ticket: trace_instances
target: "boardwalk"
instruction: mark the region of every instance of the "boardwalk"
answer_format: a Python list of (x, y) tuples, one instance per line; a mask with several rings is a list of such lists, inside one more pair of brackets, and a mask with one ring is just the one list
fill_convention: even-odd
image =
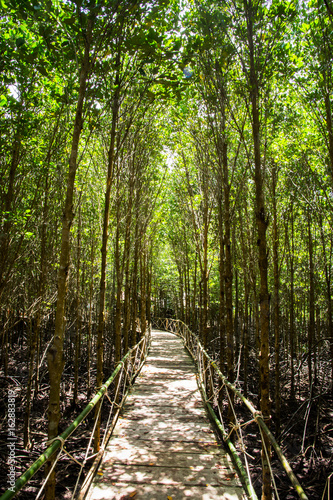
[(90, 500), (132, 499), (159, 500), (180, 500), (188, 498), (206, 500), (213, 499), (234, 500), (246, 498), (227, 454), (218, 446), (197, 386), (193, 363), (183, 347), (181, 340), (173, 334), (154, 330), (152, 334), (152, 345), (146, 362), (125, 405), (124, 410), (106, 450), (102, 464), (86, 498)]

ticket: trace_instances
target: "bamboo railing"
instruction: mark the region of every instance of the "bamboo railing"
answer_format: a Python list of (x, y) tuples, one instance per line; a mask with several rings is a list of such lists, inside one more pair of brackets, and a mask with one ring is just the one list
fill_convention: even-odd
[[(280, 461), (290, 480), (293, 487), (301, 500), (309, 500), (291, 468), (289, 463), (283, 453), (276, 440), (264, 421), (262, 414), (254, 406), (234, 385), (230, 383), (222, 373), (216, 363), (208, 354), (203, 347), (198, 336), (191, 332), (187, 325), (180, 320), (165, 318), (157, 318), (153, 320), (153, 325), (160, 329), (174, 333), (182, 338), (185, 346), (196, 364), (198, 371), (199, 385), (209, 412), (217, 427), (229, 451), (244, 487), (250, 499), (258, 499), (251, 483), (247, 461), (245, 447), (242, 437), (241, 426), (237, 421), (229, 433), (227, 431), (223, 423), (223, 418), (219, 408), (219, 401), (221, 390), (224, 386), (235, 394), (244, 404), (250, 412), (259, 429), (261, 436), (265, 434), (271, 443)], [(241, 442), (240, 448), (243, 449), (245, 462), (246, 471), (237, 453), (234, 445), (230, 437), (231, 432), (235, 432)], [(274, 478), (271, 466), (270, 467), (271, 474), (273, 485), (276, 490)], [(213, 408), (213, 404), (218, 409), (219, 419)], [(267, 460), (270, 461), (270, 457), (265, 456)], [(234, 416), (237, 417), (233, 408), (233, 410)]]
[[(80, 472), (78, 476), (75, 489), (72, 495), (73, 499), (78, 488), (82, 491), (87, 489), (99, 464), (110, 436), (116, 423), (120, 411), (123, 406), (129, 391), (134, 381), (141, 369), (146, 359), (150, 343), (150, 328), (147, 333), (136, 346), (130, 349), (118, 364), (112, 374), (73, 422), (67, 427), (63, 433), (56, 437), (34, 463), (17, 480), (14, 487), (9, 489), (2, 494), (0, 500), (9, 500), (15, 496), (28, 482), (39, 469), (60, 449), (55, 462), (56, 464), (64, 453), (73, 460), (80, 465)], [(64, 445), (66, 441), (86, 418), (91, 411), (102, 398), (102, 403), (107, 399), (111, 405), (109, 416), (101, 446), (98, 452), (89, 456), (89, 452), (92, 447), (93, 430), (86, 451), (84, 460), (80, 463), (76, 458), (65, 450)], [(79, 482), (83, 469), (93, 458), (93, 464), (82, 486)], [(108, 389), (114, 381), (116, 384), (113, 400), (108, 393)], [(35, 499), (39, 498), (43, 489), (46, 484), (46, 479), (45, 481)], [(101, 403), (100, 412), (102, 407)]]

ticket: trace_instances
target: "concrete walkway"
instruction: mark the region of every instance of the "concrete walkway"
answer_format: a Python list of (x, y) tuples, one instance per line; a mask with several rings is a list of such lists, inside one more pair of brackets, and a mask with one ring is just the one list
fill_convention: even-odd
[(178, 337), (170, 333), (152, 330), (152, 345), (146, 362), (125, 405), (124, 410), (107, 447), (102, 464), (87, 495), (86, 500), (111, 500), (140, 499), (151, 500), (214, 499), (233, 500), (246, 498), (240, 483), (232, 467), (231, 460), (221, 446), (217, 445), (216, 439), (197, 386), (194, 365)]

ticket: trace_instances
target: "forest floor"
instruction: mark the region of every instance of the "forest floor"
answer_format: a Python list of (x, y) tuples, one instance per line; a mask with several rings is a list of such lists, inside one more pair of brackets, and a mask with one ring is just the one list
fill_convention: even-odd
[[(280, 441), (280, 445), (300, 483), (308, 496), (309, 500), (322, 500), (332, 498), (333, 492), (333, 477), (329, 478), (333, 473), (333, 400), (331, 396), (323, 395), (316, 398), (310, 406), (305, 398), (292, 400), (286, 399), (282, 402), (281, 409), (282, 419), (281, 423), (283, 431)], [(254, 460), (249, 460), (252, 480), (258, 496), (261, 488), (261, 447), (254, 428), (249, 426), (245, 432), (247, 449)], [(273, 458), (272, 465), (277, 488), (280, 499), (290, 500), (298, 498), (296, 491), (291, 488), (291, 484), (277, 456), (273, 450)], [(247, 418), (243, 409), (244, 421)]]
[[(281, 433), (278, 440), (280, 446), (298, 480), (308, 496), (309, 500), (329, 500), (333, 494), (333, 400), (331, 388), (326, 385), (324, 379), (312, 387), (312, 393), (310, 397), (307, 371), (304, 366), (298, 373), (297, 382), (297, 388), (294, 399), (290, 397), (290, 370), (284, 370), (280, 380), (281, 388)], [(249, 461), (252, 479), (258, 498), (261, 490), (261, 444), (256, 433), (256, 423), (246, 427), (245, 436), (245, 442), (249, 453), (254, 459)], [(278, 493), (280, 499), (289, 500), (299, 498), (295, 490), (291, 489), (291, 484), (276, 454), (273, 449), (272, 458), (272, 465)], [(258, 409), (260, 407), (257, 392), (258, 385), (255, 366), (251, 368), (249, 377), (250, 383), (248, 397)], [(250, 419), (243, 406), (239, 402), (238, 409), (241, 421), (245, 422)], [(272, 407), (272, 421), (271, 430), (276, 438), (275, 417), (274, 401)], [(274, 374), (272, 370), (271, 380), (274, 380)], [(275, 394), (272, 389), (271, 394)]]
[[(310, 500), (325, 500), (333, 497), (333, 397), (324, 383), (314, 387), (310, 399), (306, 371), (299, 373), (295, 398), (289, 398), (290, 388), (287, 381), (291, 379), (288, 370), (284, 370), (281, 380), (281, 433), (280, 444), (293, 469)], [(23, 430), (26, 401), (27, 369), (26, 351), (18, 345), (13, 348), (8, 369), (9, 375), (6, 379), (0, 371), (0, 416), (2, 424), (0, 434), (0, 494), (8, 487), (8, 466), (7, 462), (8, 446), (8, 419), (7, 410), (9, 390), (15, 392), (15, 455), (17, 477), (27, 469), (46, 447), (47, 431), (48, 378), (46, 368), (41, 370), (40, 389), (32, 407), (31, 428), (31, 446), (27, 451), (23, 447)], [(73, 405), (73, 381), (74, 375), (70, 369), (65, 369), (62, 387), (62, 418), (60, 428), (61, 432), (68, 426), (86, 405), (86, 372), (84, 366), (81, 372), (78, 402)], [(252, 423), (245, 428), (247, 450), (250, 456), (249, 463), (253, 483), (260, 499), (261, 475), (260, 442)], [(65, 455), (58, 468), (57, 477), (58, 485), (57, 496), (58, 500), (71, 498), (71, 492), (75, 484), (79, 467)], [(280, 464), (273, 453), (273, 468), (280, 500), (289, 500), (298, 498)], [(78, 460), (82, 460), (93, 418), (87, 420), (70, 439), (71, 443), (66, 445), (69, 452), (73, 452)], [(29, 484), (16, 498), (35, 499), (44, 472), (39, 472), (30, 480)], [(252, 367), (253, 372), (249, 378), (252, 382), (247, 396), (258, 408), (258, 397), (255, 391), (256, 385), (256, 368)], [(250, 418), (238, 404), (237, 411), (240, 419), (246, 422)], [(272, 429), (274, 434), (274, 408)]]

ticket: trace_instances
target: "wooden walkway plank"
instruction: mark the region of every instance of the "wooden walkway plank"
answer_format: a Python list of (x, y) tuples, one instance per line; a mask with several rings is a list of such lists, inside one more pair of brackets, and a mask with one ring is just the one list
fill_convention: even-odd
[(123, 500), (132, 498), (136, 500), (181, 500), (186, 498), (205, 500), (215, 499), (236, 500), (247, 498), (244, 492), (227, 453), (218, 445), (197, 385), (194, 364), (186, 352), (180, 339), (171, 333), (152, 330), (152, 343), (147, 360), (128, 398), (121, 416), (105, 452), (103, 461), (86, 497), (87, 500)]

